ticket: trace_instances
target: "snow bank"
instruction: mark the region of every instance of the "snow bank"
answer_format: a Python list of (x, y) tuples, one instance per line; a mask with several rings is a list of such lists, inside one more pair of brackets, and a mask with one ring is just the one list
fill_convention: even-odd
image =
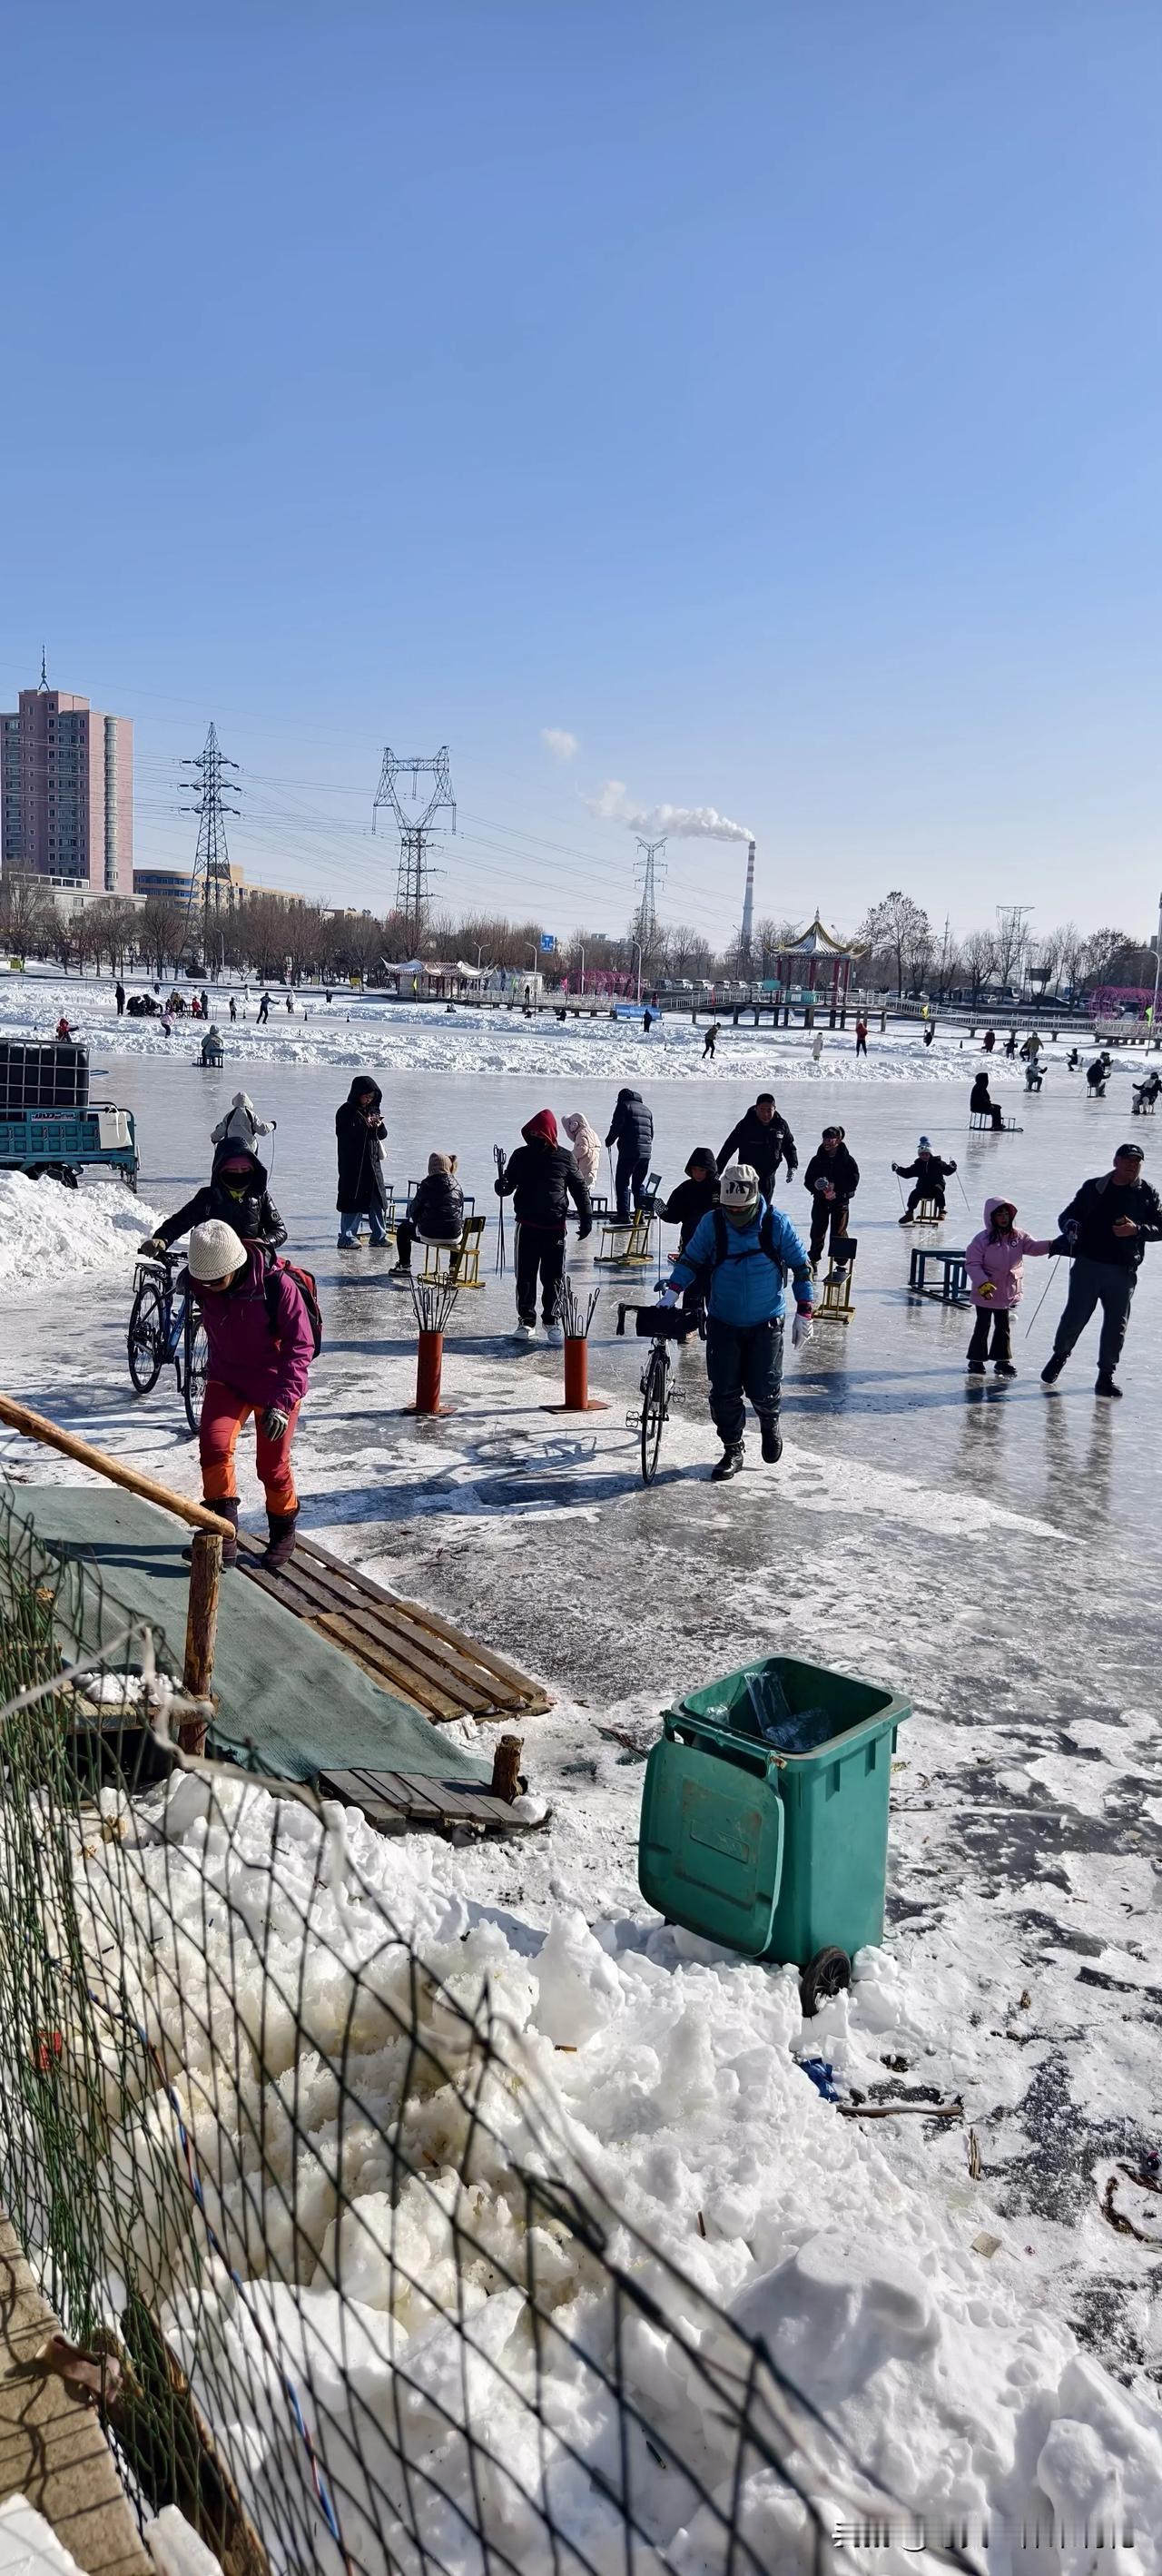
[[(708, 2386), (738, 2385), (742, 2336), (763, 2341), (786, 2380), (776, 2450), (830, 2515), (884, 2490), (914, 2510), (1010, 2519), (1122, 2513), (1138, 2535), (1126, 2576), (1162, 2570), (1162, 2414), (1084, 2359), (1064, 2321), (1032, 2311), (1001, 2220), (992, 2261), (979, 2251), (980, 2193), (920, 2194), (897, 2176), (874, 2139), (823, 2101), (796, 2061), (819, 2046), (820, 2022), (803, 2032), (794, 1973), (750, 1967), (679, 1931), (559, 1911), (548, 1932), (447, 1892), (445, 1855), (420, 1839), (384, 1844), (354, 1813), (345, 1820), (346, 1890), (314, 1816), (245, 1784), (187, 1776), (121, 1818), (128, 1839), (76, 1845), (78, 1896), (95, 1953), (113, 1921), (129, 2011), (154, 2033), (182, 2104), (208, 2217), (244, 2287), (195, 2262), (185, 2225), (143, 2228), (138, 2253), (172, 2341), (216, 2427), (224, 2412), (218, 2361), (232, 2361), (232, 2466), (261, 2530), (285, 2528), (275, 2500), (308, 2475), (278, 2379), (289, 2373), (342, 2516), (350, 2559), (420, 2568), (415, 2532), (450, 2576), (475, 2576), (492, 2547), (533, 2576), (563, 2563), (545, 2536), (541, 2500), (585, 2566), (621, 2568), (621, 2435), (632, 2453), (641, 2576), (722, 2576), (734, 2457), (727, 2411), (708, 2400)], [(742, 2523), (758, 2564), (796, 2572), (814, 2564), (803, 2508), (753, 2450), (742, 2458)], [(168, 2154), (175, 2196), (188, 2191), (175, 2119), (149, 2075), (117, 2091), (110, 2183)], [(870, 2022), (891, 2016), (891, 1962), (867, 1952), (855, 1963)], [(623, 2303), (616, 2346), (609, 2273), (594, 2254), (594, 2225), (646, 2298)], [(552, 2221), (525, 2181), (539, 2174), (591, 2223)], [(619, 2423), (608, 2367), (640, 2411), (648, 2441)], [(1049, 2554), (1055, 2568), (1088, 2569), (1089, 2556)]]
[[(981, 1051), (965, 1030), (940, 1029), (931, 1048), (925, 1048), (919, 1023), (892, 1023), (883, 1035), (873, 1027), (867, 1058), (856, 1058), (853, 1020), (845, 1031), (823, 1029), (821, 1058), (814, 1062), (812, 1032), (724, 1025), (713, 1067), (704, 1060), (704, 1028), (676, 1016), (657, 1023), (648, 1039), (637, 1022), (608, 1018), (557, 1021), (550, 1006), (526, 1021), (522, 1012), (436, 1004), (401, 1004), (361, 996), (296, 1002), (293, 1017), (276, 996), (268, 1025), (256, 1025), (257, 999), (251, 994), (246, 1019), (230, 1025), (227, 996), (211, 997), (231, 1066), (237, 1064), (243, 1086), (254, 1063), (331, 1063), (347, 1067), (573, 1079), (674, 1081), (763, 1073), (782, 1082), (842, 1081), (864, 1084), (966, 1079)], [(164, 1055), (193, 1062), (200, 1051), (202, 1023), (177, 1020), (167, 1041), (157, 1021), (117, 1020), (110, 984), (15, 979), (0, 991), (0, 1035), (50, 1037), (64, 1011), (82, 1039), (105, 1058)], [(1023, 1068), (999, 1051), (988, 1061), (993, 1085), (1024, 1084)], [(1051, 1079), (1070, 1042), (1048, 1043), (1042, 1060)], [(1137, 1067), (1136, 1055), (1114, 1057), (1113, 1080)]]
[(35, 1181), (14, 1173), (0, 1173), (0, 1287), (11, 1296), (39, 1297), (47, 1283), (106, 1268), (125, 1267), (127, 1277), (137, 1244), (161, 1221), (161, 1215), (117, 1181), (98, 1181), (70, 1191), (49, 1176)]

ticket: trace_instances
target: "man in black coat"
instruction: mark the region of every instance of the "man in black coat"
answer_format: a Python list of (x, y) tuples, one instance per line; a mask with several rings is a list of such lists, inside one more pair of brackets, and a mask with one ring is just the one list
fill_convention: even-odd
[(809, 1161), (804, 1174), (804, 1185), (811, 1195), (810, 1257), (813, 1268), (819, 1261), (830, 1224), (830, 1258), (841, 1273), (847, 1266), (848, 1255), (846, 1247), (850, 1202), (859, 1185), (859, 1168), (844, 1141), (844, 1129), (832, 1124), (823, 1130), (821, 1145)]
[(1058, 1220), (1071, 1250), (1072, 1264), (1067, 1301), (1056, 1331), (1053, 1351), (1041, 1374), (1044, 1384), (1052, 1385), (1098, 1304), (1103, 1308), (1095, 1393), (1114, 1399), (1123, 1394), (1113, 1375), (1123, 1347), (1136, 1280), (1147, 1242), (1162, 1241), (1162, 1207), (1156, 1190), (1142, 1179), (1143, 1148), (1126, 1142), (1116, 1150), (1112, 1171), (1085, 1181)]
[(517, 1339), (527, 1341), (536, 1339), (537, 1288), (540, 1281), (543, 1317), (549, 1341), (559, 1344), (563, 1338), (559, 1310), (564, 1271), (566, 1219), (569, 1198), (576, 1204), (580, 1221), (578, 1239), (582, 1240), (592, 1231), (592, 1210), (588, 1191), (580, 1176), (572, 1153), (559, 1145), (555, 1115), (546, 1108), (521, 1128), (525, 1141), (500, 1169), (494, 1187), (498, 1197), (514, 1196), (517, 1222), (516, 1269)]
[(914, 1185), (907, 1198), (905, 1213), (897, 1221), (902, 1225), (912, 1224), (916, 1207), (922, 1202), (931, 1204), (941, 1218), (946, 1213), (945, 1180), (957, 1171), (956, 1161), (945, 1162), (934, 1150), (927, 1136), (921, 1136), (917, 1156), (911, 1165), (892, 1164), (893, 1172), (902, 1178), (912, 1179)]
[(194, 1227), (213, 1220), (225, 1221), (246, 1245), (257, 1243), (272, 1253), (287, 1240), (287, 1229), (267, 1189), (267, 1167), (253, 1152), (226, 1137), (218, 1146), (213, 1157), (211, 1179), (158, 1228), (155, 1236), (141, 1249), (161, 1253)]
[(386, 1203), (382, 1142), (386, 1132), (380, 1113), (382, 1091), (369, 1076), (356, 1075), (347, 1098), (336, 1113), (338, 1172), (337, 1207), (341, 1218), (338, 1249), (356, 1248), (362, 1215), (368, 1216), (372, 1246), (387, 1244)]
[(773, 1093), (763, 1092), (732, 1130), (719, 1152), (717, 1162), (720, 1173), (732, 1160), (748, 1165), (757, 1173), (761, 1196), (769, 1202), (773, 1199), (776, 1176), (781, 1164), (785, 1163), (788, 1179), (797, 1170), (798, 1160), (794, 1139), (788, 1124), (777, 1111)]
[(631, 1195), (635, 1210), (640, 1206), (649, 1169), (653, 1140), (653, 1120), (640, 1095), (632, 1089), (624, 1088), (619, 1091), (610, 1130), (605, 1140), (607, 1148), (618, 1148), (615, 1175), (616, 1212), (619, 1219), (629, 1220)]

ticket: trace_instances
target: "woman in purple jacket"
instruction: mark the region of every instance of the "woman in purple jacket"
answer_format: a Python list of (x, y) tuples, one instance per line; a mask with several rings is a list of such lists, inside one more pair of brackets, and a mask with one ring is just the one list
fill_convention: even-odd
[[(315, 1347), (311, 1321), (299, 1287), (283, 1268), (269, 1268), (262, 1246), (247, 1247), (225, 1221), (214, 1219), (193, 1228), (189, 1239), (188, 1276), (207, 1335), (210, 1360), (198, 1431), (205, 1503), (238, 1530), (239, 1507), (234, 1459), (239, 1430), (252, 1412), (256, 1419), (256, 1468), (265, 1490), (270, 1543), (262, 1564), (275, 1571), (290, 1559), (299, 1508), (291, 1460), (293, 1433)], [(237, 1543), (223, 1542), (223, 1563), (237, 1562)]]

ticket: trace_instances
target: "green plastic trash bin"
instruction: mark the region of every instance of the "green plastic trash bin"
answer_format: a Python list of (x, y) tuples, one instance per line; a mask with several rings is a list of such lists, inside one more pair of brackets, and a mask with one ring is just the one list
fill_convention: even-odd
[(664, 1735), (648, 1756), (640, 1826), (638, 1879), (644, 1897), (667, 1918), (745, 1955), (810, 1966), (825, 1949), (851, 1955), (883, 1937), (891, 1756), (898, 1727), (912, 1710), (885, 1687), (791, 1658), (760, 1660), (691, 1694), (664, 1714)]

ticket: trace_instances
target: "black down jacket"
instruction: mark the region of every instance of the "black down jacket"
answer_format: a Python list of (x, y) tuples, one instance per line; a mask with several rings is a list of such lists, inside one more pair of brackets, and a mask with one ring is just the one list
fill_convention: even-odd
[[(363, 1213), (386, 1202), (381, 1141), (386, 1133), (380, 1114), (381, 1091), (367, 1076), (358, 1075), (353, 1082), (347, 1099), (337, 1111), (335, 1122), (338, 1162), (337, 1209), (342, 1213)], [(365, 1117), (355, 1104), (360, 1093), (369, 1089), (373, 1095), (371, 1114)]]
[(245, 1243), (259, 1243), (274, 1251), (287, 1240), (287, 1229), (266, 1189), (267, 1167), (254, 1153), (244, 1155), (250, 1170), (240, 1189), (228, 1187), (219, 1174), (222, 1162), (243, 1159), (243, 1149), (226, 1139), (214, 1151), (211, 1180), (157, 1228), (157, 1238), (170, 1245), (196, 1226), (215, 1219), (227, 1222)]
[(653, 1139), (653, 1122), (652, 1115), (637, 1092), (626, 1087), (619, 1091), (612, 1123), (605, 1141), (608, 1148), (615, 1146), (632, 1161), (638, 1162), (648, 1160), (652, 1151)]

